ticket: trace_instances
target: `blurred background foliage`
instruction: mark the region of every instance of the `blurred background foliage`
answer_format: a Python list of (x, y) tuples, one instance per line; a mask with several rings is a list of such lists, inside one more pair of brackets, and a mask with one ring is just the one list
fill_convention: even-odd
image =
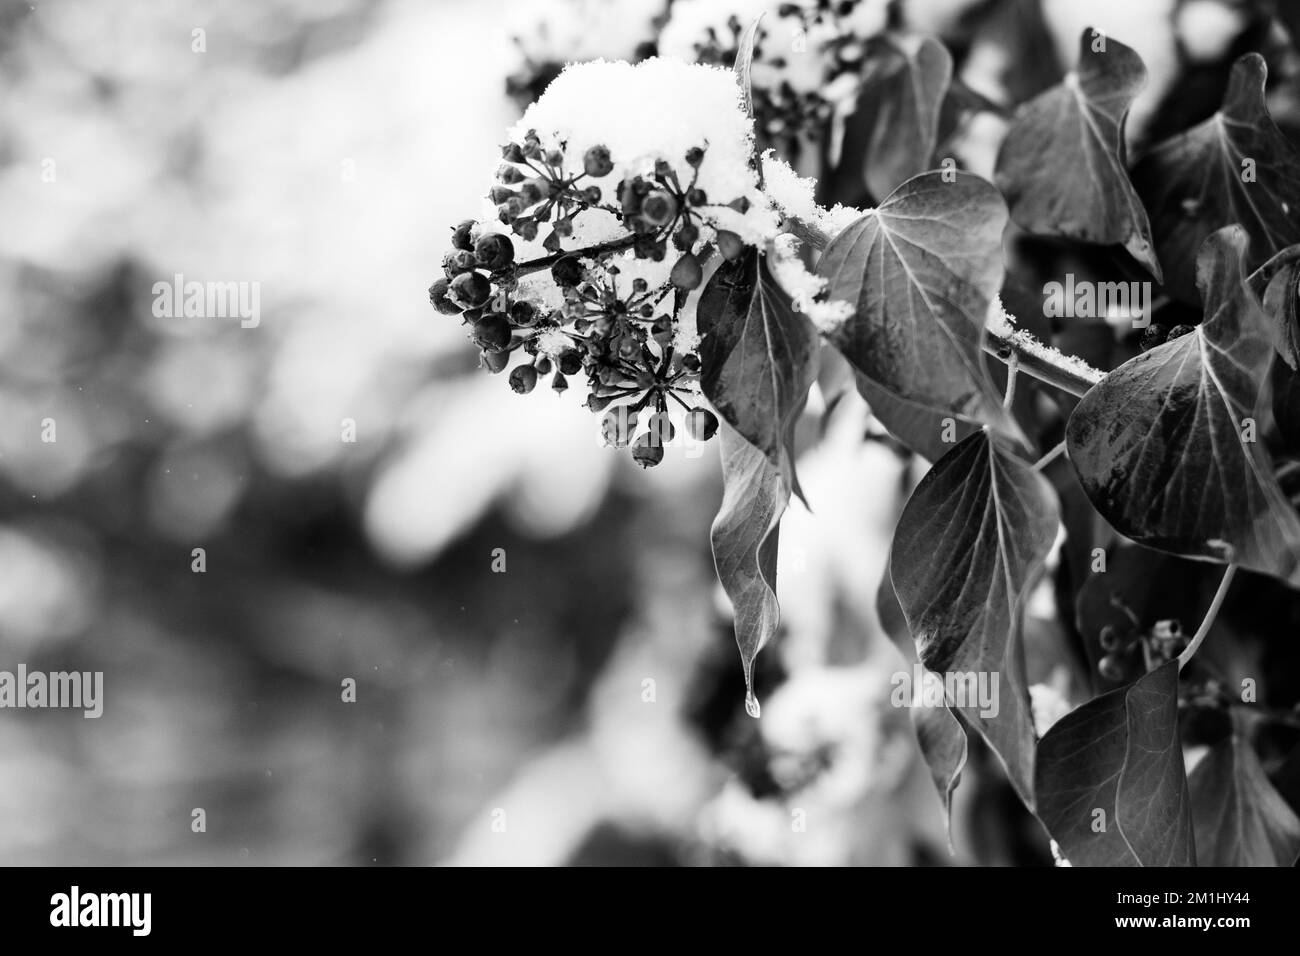
[[(814, 401), (800, 475), (816, 514), (794, 508), (782, 529), (783, 640), (761, 658), (762, 721), (745, 718), (739, 662), (712, 571), (707, 531), (720, 497), (715, 447), (693, 461), (678, 451), (650, 474), (598, 446), (595, 419), (571, 400), (517, 397), (484, 373), (458, 324), (431, 311), (423, 295), (448, 241), (446, 226), (474, 213), (497, 160), (500, 135), (561, 59), (648, 53), (621, 17), (560, 29), (579, 2), (510, 5), (498, 0), (281, 0), (237, 2), (0, 2), (0, 668), (104, 670), (104, 717), (52, 711), (0, 712), (0, 864), (417, 864), (444, 863), (882, 864), (1050, 862), (1043, 837), (978, 749), (958, 796), (953, 853), (905, 711), (889, 707), (889, 677), (902, 662), (878, 623), (874, 604), (895, 516), (920, 469), (882, 441), (862, 442), (868, 413), (850, 398), (822, 431)], [(1135, 45), (1152, 71), (1152, 93), (1133, 114), (1139, 131), (1160, 126), (1159, 96), (1194, 80), (1209, 88), (1256, 22), (1254, 6), (1222, 3), (1202, 60), (1189, 57), (1175, 3), (919, 0), (895, 5), (899, 22), (950, 42), (973, 89), (1012, 101), (1056, 81), (1086, 21)], [(179, 272), (188, 279), (260, 282), (262, 322), (153, 316), (151, 286)], [(999, 134), (975, 125), (962, 162), (988, 175)], [(1063, 639), (1050, 607), (1029, 625), (1046, 645)], [(340, 702), (340, 681), (357, 680), (357, 703)], [(207, 810), (207, 833), (190, 832), (195, 807)], [(206, 549), (207, 572), (190, 571), (195, 547)], [(45, 419), (56, 421), (57, 442), (40, 440)], [(340, 440), (344, 419), (356, 421), (356, 442)], [(1052, 39), (1024, 56), (1025, 35)]]

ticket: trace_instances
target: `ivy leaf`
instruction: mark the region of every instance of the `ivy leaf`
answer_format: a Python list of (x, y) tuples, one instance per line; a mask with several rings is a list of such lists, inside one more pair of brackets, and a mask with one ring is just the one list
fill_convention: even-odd
[[(828, 282), (827, 298), (853, 305), (854, 315), (827, 337), (859, 373), (894, 397), (938, 414), (976, 421), (1005, 422), (1000, 402), (983, 362), (982, 337), (989, 304), (1003, 281), (1001, 238), (1007, 211), (995, 187), (974, 175), (956, 172), (947, 183), (944, 173), (932, 172), (913, 177), (895, 190), (882, 204), (842, 231), (826, 248), (817, 270)], [(896, 436), (914, 450), (933, 445), (934, 435), (903, 428)]]
[(723, 500), (710, 532), (717, 575), (733, 606), (735, 631), (747, 688), (746, 709), (756, 718), (760, 708), (753, 694), (753, 662), (760, 649), (774, 636), (779, 622), (779, 608), (775, 594), (779, 522), (790, 496), (780, 473), (766, 455), (723, 422), (719, 430), (723, 476)]
[(936, 462), (951, 450), (953, 445), (979, 429), (978, 425), (964, 418), (947, 415), (940, 411), (896, 397), (860, 373), (855, 372), (853, 377), (859, 394), (867, 403), (871, 412), (887, 432), (929, 462)]
[(1198, 862), (1202, 866), (1293, 866), (1300, 854), (1300, 820), (1270, 782), (1245, 732), (1242, 717), (1233, 713), (1233, 733), (1211, 748), (1191, 772), (1188, 781)]
[[(917, 706), (914, 699), (910, 711), (919, 746), (941, 801), (951, 850), (951, 809), (952, 795), (958, 785), (968, 757), (968, 744), (965, 731), (955, 713), (946, 705), (937, 707)], [(919, 660), (891, 579), (891, 572), (888, 565), (878, 588), (876, 606), (882, 628), (898, 648), (910, 666)]]
[(1191, 819), (1177, 718), (1178, 665), (1173, 659), (1129, 685), (1092, 699), (1056, 722), (1038, 744), (1035, 771), (1036, 813), (1074, 866), (1190, 866), (1195, 864)]
[(1300, 242), (1300, 155), (1276, 126), (1266, 110), (1264, 92), (1267, 70), (1263, 57), (1249, 52), (1234, 63), (1223, 105), (1215, 116), (1156, 147), (1133, 168), (1133, 180), (1149, 211), (1159, 257), (1168, 269), (1167, 289), (1187, 302), (1195, 302), (1195, 255), (1205, 238), (1226, 225), (1241, 224), (1251, 239), (1252, 269), (1289, 245)]
[(993, 707), (984, 710), (974, 701), (949, 700), (982, 734), (1005, 763), (1011, 781), (1027, 805), (1032, 805), (1034, 735), (1021, 640), (1024, 605), (1056, 537), (1058, 522), (1056, 502), (1049, 483), (987, 431), (977, 432), (956, 446), (929, 471), (911, 495), (898, 522), (891, 551), (891, 578), (923, 666), (939, 675), (972, 673), (997, 689)]
[(750, 248), (734, 262), (723, 262), (703, 290), (697, 309), (699, 331), (704, 335), (700, 346), (702, 391), (722, 416), (747, 440), (763, 452), (780, 475), (788, 492), (800, 493), (793, 465), (793, 432), (817, 375), (819, 340), (815, 326), (774, 279), (758, 249)]
[(1213, 234), (1201, 248), (1197, 273), (1207, 316), (1196, 330), (1129, 360), (1091, 389), (1072, 413), (1066, 429), (1069, 457), (1091, 502), (1116, 530), (1141, 544), (1187, 557), (1233, 563), (1300, 585), (1300, 515), (1290, 506), (1276, 480), (1255, 416), (1274, 351), (1273, 332), (1245, 278), (1247, 236), (1235, 225)]
[(1059, 83), (1021, 107), (1001, 147), (996, 166), (996, 182), (1007, 198), (1012, 220), (1031, 233), (1103, 245), (1121, 244), (1160, 281), (1162, 276), (1147, 215), (1126, 171), (1124, 124), (1130, 106), (1146, 82), (1146, 70), (1137, 52), (1108, 36), (1101, 51), (1094, 48), (1091, 30), (1082, 32), (1078, 67)]
[(908, 50), (890, 37), (878, 37), (868, 41), (860, 96), (852, 122), (857, 135), (865, 139), (863, 174), (868, 191), (872, 197), (885, 197), (909, 178), (933, 167), (931, 162), (937, 143), (941, 109), (952, 79), (953, 67), (952, 57), (944, 45), (928, 36)]

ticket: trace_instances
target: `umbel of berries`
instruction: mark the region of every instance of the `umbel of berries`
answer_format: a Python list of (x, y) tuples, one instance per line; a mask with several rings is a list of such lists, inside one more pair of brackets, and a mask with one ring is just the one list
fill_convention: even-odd
[[(480, 366), (501, 376), (514, 393), (545, 401), (571, 393), (601, 418), (600, 430), (606, 445), (624, 449), (644, 468), (662, 462), (665, 446), (676, 438), (708, 442), (719, 428), (716, 416), (699, 405), (701, 367), (694, 310), (709, 270), (749, 249), (770, 247), (788, 216), (764, 191), (754, 161), (753, 129), (730, 70), (650, 59), (640, 64), (592, 63), (567, 68), (507, 135), (479, 217), (453, 225), (439, 276), (427, 291), (438, 314), (457, 317), (480, 354)], [(779, 178), (798, 179), (781, 161), (767, 156), (763, 169)], [(655, 108), (629, 111), (628, 103), (653, 103)]]

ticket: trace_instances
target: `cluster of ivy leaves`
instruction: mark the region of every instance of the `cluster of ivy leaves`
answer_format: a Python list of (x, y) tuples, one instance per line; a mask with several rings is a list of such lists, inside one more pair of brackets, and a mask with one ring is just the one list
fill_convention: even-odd
[[(1244, 673), (1231, 656), (1225, 673), (1174, 658), (1114, 680), (1097, 677), (1098, 634), (1119, 608), (1148, 626), (1158, 615), (1183, 616), (1194, 629), (1225, 567), (1242, 568), (1237, 587), (1297, 616), (1269, 623), (1294, 632), (1300, 616), (1290, 590), (1300, 586), (1300, 514), (1284, 483), (1300, 458), (1300, 154), (1268, 115), (1265, 59), (1249, 52), (1233, 63), (1221, 105), (1211, 116), (1130, 158), (1126, 153), (1125, 118), (1147, 75), (1140, 57), (1120, 40), (1087, 30), (1075, 69), (1010, 112), (993, 183), (943, 162), (941, 146), (964, 111), (985, 107), (953, 81), (952, 56), (935, 40), (904, 44), (882, 37), (869, 52), (863, 98), (845, 142), (861, 146), (861, 177), (876, 206), (821, 249), (818, 268), (831, 298), (851, 304), (852, 316), (833, 333), (822, 334), (774, 280), (759, 249), (719, 268), (702, 293), (698, 313), (705, 339), (703, 389), (723, 415), (724, 501), (711, 533), (718, 574), (734, 605), (736, 633), (748, 684), (756, 655), (779, 629), (775, 579), (780, 518), (798, 489), (793, 432), (814, 381), (830, 390), (829, 366), (842, 367), (883, 426), (903, 445), (933, 463), (901, 512), (879, 601), (882, 619), (906, 652), (932, 671), (998, 674), (1002, 697), (995, 717), (953, 705), (914, 712), (921, 748), (946, 807), (959, 782), (973, 736), (996, 753), (1015, 792), (1073, 865), (1292, 864), (1300, 852), (1300, 819), (1267, 774), (1259, 752), (1269, 719), (1247, 701), (1220, 699), (1205, 706), (1214, 720), (1188, 707), (1209, 674), (1236, 680)], [(1118, 276), (1154, 284), (1162, 307), (1195, 329), (1145, 351), (1094, 359), (1108, 374), (1078, 394), (1030, 386), (1004, 403), (1005, 375), (986, 327), (994, 297), (1023, 304), (1021, 324), (1058, 344), (1085, 340), (1072, 330), (1045, 326), (1041, 300), (1017, 291), (1004, 252), (1010, 234), (1100, 256)], [(1024, 613), (1063, 525), (1062, 622), (1090, 666), (1095, 695), (1037, 735), (1026, 673)], [(1049, 468), (1034, 463), (1060, 440), (1068, 453)], [(1184, 744), (1209, 746), (1188, 778)]]

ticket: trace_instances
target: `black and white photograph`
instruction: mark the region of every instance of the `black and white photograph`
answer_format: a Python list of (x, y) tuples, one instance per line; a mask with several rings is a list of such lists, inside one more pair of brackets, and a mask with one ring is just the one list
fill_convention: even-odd
[(1208, 870), (1293, 868), (1300, 857), (1300, 2), (1271, 0), (0, 0), (0, 866), (48, 873), (21, 923), (130, 940), (180, 917), (157, 893), (206, 872), (218, 887), (271, 870), (820, 868), (1036, 871), (1024, 892), (1047, 893), (1103, 869), (1085, 919), (1108, 934), (1172, 927), (1230, 939), (1268, 924), (1244, 884), (1216, 883)]

